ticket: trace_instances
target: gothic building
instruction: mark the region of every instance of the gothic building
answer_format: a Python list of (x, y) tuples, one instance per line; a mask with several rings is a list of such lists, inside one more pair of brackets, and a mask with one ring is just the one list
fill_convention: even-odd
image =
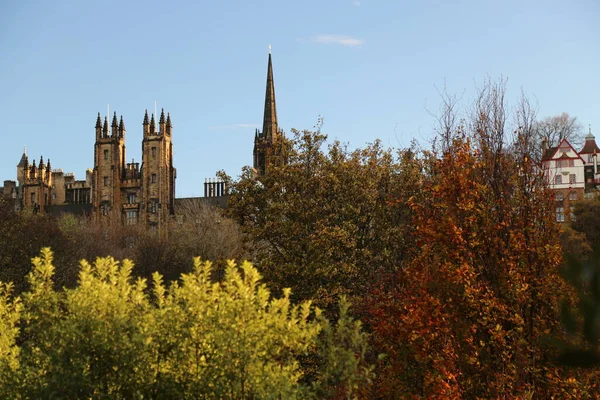
[[(176, 213), (175, 187), (176, 171), (173, 165), (172, 123), (170, 114), (162, 111), (157, 125), (154, 114), (149, 117), (147, 109), (143, 119), (142, 162), (127, 162), (125, 140), (126, 130), (123, 118), (114, 113), (110, 125), (107, 114), (103, 120), (99, 112), (96, 120), (93, 169), (86, 170), (86, 180), (75, 180), (73, 173), (65, 173), (59, 169), (52, 170), (49, 159), (45, 164), (42, 157), (38, 163), (30, 164), (25, 150), (17, 166), (17, 182), (4, 180), (4, 186), (0, 188), (0, 195), (17, 199), (20, 206), (38, 212), (87, 214), (98, 220), (119, 220), (126, 224), (143, 224), (159, 232), (166, 232), (167, 221)], [(278, 128), (271, 54), (269, 52), (263, 124), (262, 131), (255, 131), (253, 165), (258, 174), (264, 175), (277, 153), (277, 145), (284, 134)], [(225, 207), (228, 196), (224, 183), (210, 180), (204, 183), (205, 197), (193, 199)]]

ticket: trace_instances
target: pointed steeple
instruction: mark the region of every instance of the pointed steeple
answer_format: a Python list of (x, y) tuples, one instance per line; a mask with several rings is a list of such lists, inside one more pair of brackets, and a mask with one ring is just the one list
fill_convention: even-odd
[(123, 117), (121, 114), (119, 124), (118, 130), (119, 128), (119, 136), (122, 137), (124, 136), (125, 128), (124, 119), (123, 121)]
[(114, 113), (111, 126), (114, 127), (118, 127), (118, 124), (117, 115), (115, 111)]
[(40, 159), (38, 169), (40, 169), (41, 170), (44, 166), (43, 160), (43, 156), (40, 156)]
[(165, 119), (164, 108), (161, 109), (160, 121), (159, 119), (159, 124), (163, 124), (165, 123)]
[(149, 121), (148, 112), (146, 108), (145, 113), (144, 119), (143, 121), (143, 125), (148, 125), (149, 123)]
[(100, 112), (99, 111), (97, 118), (95, 128), (98, 129), (102, 127), (102, 124)]
[(18, 164), (17, 163), (17, 167), (23, 168), (24, 166), (28, 164), (28, 157), (26, 151), (26, 147), (25, 147), (21, 158)]
[(271, 52), (269, 51), (268, 65), (266, 89), (265, 102), (263, 125), (262, 136), (268, 140), (272, 140), (277, 135), (278, 131), (275, 94), (272, 63)]

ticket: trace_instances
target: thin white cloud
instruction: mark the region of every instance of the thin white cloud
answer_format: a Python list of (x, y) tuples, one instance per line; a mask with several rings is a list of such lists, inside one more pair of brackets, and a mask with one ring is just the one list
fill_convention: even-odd
[(259, 128), (259, 124), (240, 123), (239, 124), (219, 125), (208, 126), (208, 130), (227, 130), (238, 129), (245, 128), (243, 129), (255, 128)]
[(359, 0), (353, 0), (352, 3), (353, 5), (358, 7), (361, 4)]
[(334, 35), (316, 35), (311, 38), (311, 41), (316, 43), (323, 44), (333, 44), (347, 46), (352, 47), (361, 45), (365, 43), (365, 40), (354, 38), (348, 36)]

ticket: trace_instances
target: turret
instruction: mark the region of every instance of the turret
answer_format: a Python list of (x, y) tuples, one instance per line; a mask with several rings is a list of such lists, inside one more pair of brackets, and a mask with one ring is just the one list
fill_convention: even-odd
[(112, 121), (111, 126), (111, 136), (116, 139), (117, 138), (119, 137), (118, 126), (118, 124), (116, 112), (114, 112)]
[(102, 137), (108, 137), (108, 120), (106, 115), (103, 126), (102, 131), (103, 132)]
[(143, 131), (144, 135), (145, 135), (149, 134), (150, 130), (149, 123), (149, 119), (147, 109), (145, 110), (145, 114), (143, 122)]
[(119, 125), (119, 136), (120, 138), (124, 138), (125, 134), (126, 131), (125, 126), (123, 119), (123, 117), (121, 114)]
[(155, 134), (156, 132), (156, 130), (154, 114), (151, 115), (150, 126), (150, 134)]
[(25, 147), (21, 158), (18, 164), (17, 165), (17, 180), (20, 186), (21, 185), (22, 185), (25, 178), (26, 177), (29, 165), (28, 164), (28, 157), (26, 153), (26, 149)]
[(170, 113), (167, 113), (166, 127), (166, 131), (167, 135), (171, 135), (172, 127), (171, 119), (170, 117)]
[(52, 173), (50, 160), (49, 158), (46, 164), (46, 171), (45, 178), (46, 182), (50, 183), (51, 181), (51, 177)]
[(159, 121), (159, 130), (161, 134), (165, 134), (166, 132), (166, 122), (165, 120), (164, 107), (161, 111), (161, 113)]
[(100, 113), (98, 113), (98, 114), (95, 127), (96, 133), (96, 140), (99, 140), (102, 136), (102, 123)]

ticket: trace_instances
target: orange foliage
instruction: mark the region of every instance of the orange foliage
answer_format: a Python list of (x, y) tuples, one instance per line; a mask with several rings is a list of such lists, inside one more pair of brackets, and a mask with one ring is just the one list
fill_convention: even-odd
[(561, 253), (558, 228), (551, 215), (550, 198), (527, 157), (506, 153), (491, 154), (480, 148), (475, 149), (469, 140), (459, 135), (437, 161), (425, 184), (423, 200), (412, 202), (417, 246), (412, 258), (397, 275), (394, 289), (376, 291), (378, 301), (372, 308), (371, 321), (376, 347), (387, 356), (379, 372), (378, 395), (382, 398), (508, 398), (583, 398), (589, 388), (573, 374), (553, 364), (554, 350), (543, 345), (545, 336), (561, 336), (558, 304), (562, 297), (571, 293), (558, 274)]

